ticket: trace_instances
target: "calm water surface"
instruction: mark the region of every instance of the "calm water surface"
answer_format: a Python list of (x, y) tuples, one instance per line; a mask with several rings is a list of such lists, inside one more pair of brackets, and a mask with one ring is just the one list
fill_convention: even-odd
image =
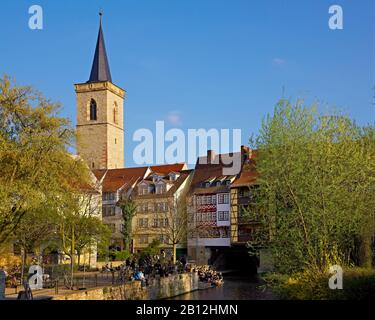
[(263, 291), (259, 288), (263, 283), (256, 275), (251, 277), (230, 275), (224, 276), (224, 285), (220, 287), (206, 289), (204, 290), (199, 290), (179, 296), (172, 298), (174, 300), (270, 300), (274, 298), (269, 290)]

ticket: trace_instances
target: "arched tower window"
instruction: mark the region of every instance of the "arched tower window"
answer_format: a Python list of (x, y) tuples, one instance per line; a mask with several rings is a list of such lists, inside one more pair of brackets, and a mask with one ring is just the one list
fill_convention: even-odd
[(118, 124), (118, 107), (116, 102), (114, 103), (113, 112), (113, 122), (116, 124)]
[(91, 99), (90, 104), (90, 120), (97, 120), (97, 105), (95, 100), (93, 99)]

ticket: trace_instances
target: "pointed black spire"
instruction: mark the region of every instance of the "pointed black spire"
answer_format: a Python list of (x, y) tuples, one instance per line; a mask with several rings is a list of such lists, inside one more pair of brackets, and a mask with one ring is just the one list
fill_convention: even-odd
[(92, 67), (90, 77), (88, 82), (93, 82), (108, 81), (112, 82), (110, 70), (108, 61), (106, 51), (103, 32), (102, 27), (102, 17), (103, 13), (100, 11), (100, 26), (98, 36), (95, 53)]

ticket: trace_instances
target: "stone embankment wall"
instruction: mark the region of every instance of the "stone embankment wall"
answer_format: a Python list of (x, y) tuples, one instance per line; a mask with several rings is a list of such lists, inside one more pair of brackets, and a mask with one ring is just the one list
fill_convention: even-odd
[(198, 276), (194, 273), (188, 273), (186, 274), (175, 275), (164, 278), (153, 279), (147, 287), (143, 288), (141, 286), (141, 281), (136, 281), (128, 282), (121, 285), (115, 285), (79, 291), (73, 293), (56, 295), (51, 299), (56, 300), (148, 300), (163, 299), (187, 293), (198, 289)]

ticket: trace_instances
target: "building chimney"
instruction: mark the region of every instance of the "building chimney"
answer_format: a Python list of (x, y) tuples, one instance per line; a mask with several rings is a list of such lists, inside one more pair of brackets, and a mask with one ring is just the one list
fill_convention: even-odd
[(243, 164), (246, 160), (251, 159), (252, 154), (252, 150), (248, 147), (243, 145), (241, 147), (241, 157)]
[(215, 163), (216, 154), (214, 150), (208, 150), (207, 153), (207, 164), (211, 164)]

